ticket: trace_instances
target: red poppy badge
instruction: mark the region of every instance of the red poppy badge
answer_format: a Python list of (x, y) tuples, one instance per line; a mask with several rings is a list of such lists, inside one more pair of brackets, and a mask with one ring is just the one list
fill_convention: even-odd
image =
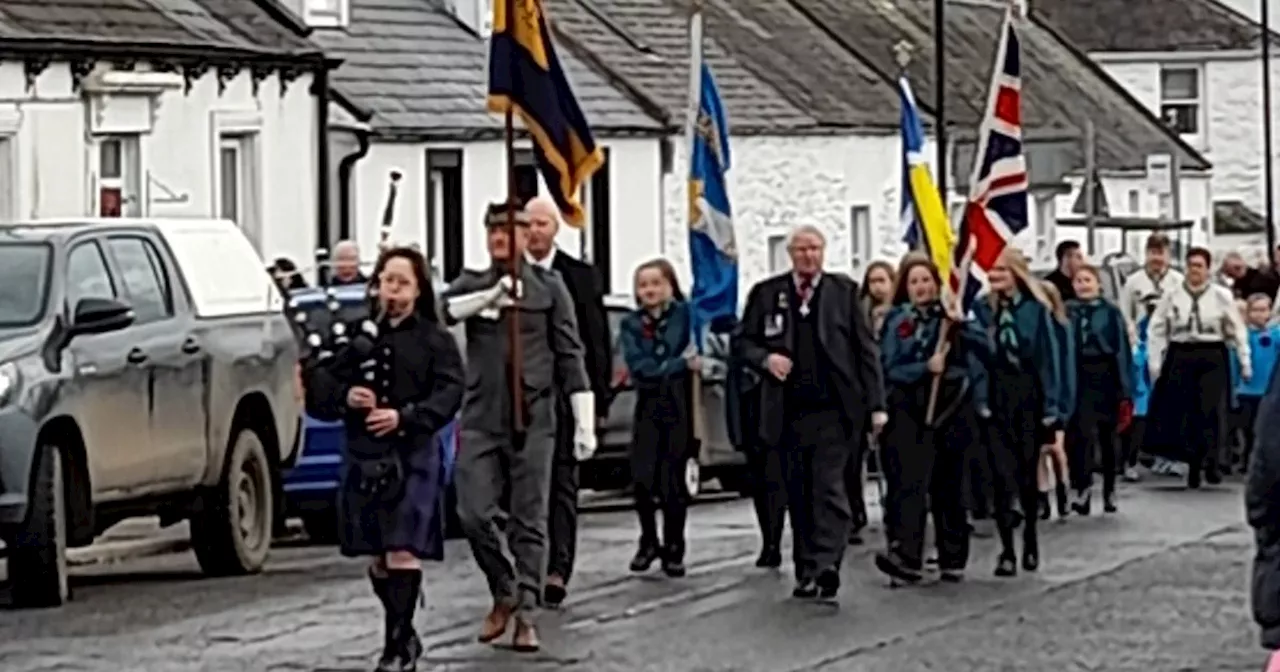
[(897, 336), (904, 339), (913, 336), (915, 330), (915, 326), (913, 321), (909, 319), (905, 319), (897, 325), (896, 332)]

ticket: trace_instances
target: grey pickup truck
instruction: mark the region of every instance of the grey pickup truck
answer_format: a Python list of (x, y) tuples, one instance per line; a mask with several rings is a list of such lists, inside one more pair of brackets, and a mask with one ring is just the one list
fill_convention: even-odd
[(206, 573), (218, 575), (258, 572), (270, 549), (280, 470), (295, 459), (300, 410), (294, 375), (298, 347), (281, 300), (256, 251), (233, 223), (217, 220), (113, 220), (42, 221), (0, 225), (0, 528), (15, 607), (58, 606), (70, 598), (65, 549), (92, 544), (96, 536), (127, 517), (158, 516), (164, 526), (190, 519), (194, 553)]

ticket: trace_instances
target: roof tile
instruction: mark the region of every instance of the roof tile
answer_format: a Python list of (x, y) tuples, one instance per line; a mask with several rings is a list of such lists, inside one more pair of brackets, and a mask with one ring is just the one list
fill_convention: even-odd
[(1214, 0), (1033, 0), (1030, 7), (1033, 15), (1058, 29), (1075, 44), (1088, 52), (1161, 52), (1239, 50), (1256, 48), (1262, 30), (1259, 24)]

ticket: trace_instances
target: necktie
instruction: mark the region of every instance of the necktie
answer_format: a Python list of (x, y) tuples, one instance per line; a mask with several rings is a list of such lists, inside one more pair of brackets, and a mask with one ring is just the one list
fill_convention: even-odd
[(807, 278), (803, 278), (800, 282), (797, 291), (800, 302), (800, 306), (799, 311), (802, 316), (806, 316), (810, 313), (809, 304), (813, 291), (813, 284), (811, 279)]

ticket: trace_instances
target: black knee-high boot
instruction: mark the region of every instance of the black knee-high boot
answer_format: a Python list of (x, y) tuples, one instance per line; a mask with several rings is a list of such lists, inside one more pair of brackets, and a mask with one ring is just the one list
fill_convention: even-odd
[(418, 661), (422, 653), (422, 645), (414, 629), (414, 615), (421, 590), (422, 570), (389, 569), (386, 577), (387, 619), (390, 630), (387, 640), (388, 646), (381, 656), (376, 672), (409, 672), (416, 670)]
[[(1007, 519), (999, 519), (998, 524), (998, 530), (1001, 543), (1001, 553), (998, 559), (995, 571), (995, 575), (999, 577), (1011, 577), (1017, 575), (1017, 558), (1014, 545), (1014, 538), (1015, 526), (1010, 524)], [(1028, 518), (1034, 519), (1034, 515)]]
[(392, 638), (395, 628), (391, 609), (388, 603), (388, 577), (376, 574), (374, 568), (370, 567), (367, 572), (372, 589), (375, 595), (379, 600), (384, 612), (384, 653), (394, 650)]
[(1033, 572), (1038, 569), (1039, 561), (1038, 536), (1037, 527), (1038, 522), (1034, 517), (1030, 517), (1024, 522), (1023, 538), (1022, 569)]

